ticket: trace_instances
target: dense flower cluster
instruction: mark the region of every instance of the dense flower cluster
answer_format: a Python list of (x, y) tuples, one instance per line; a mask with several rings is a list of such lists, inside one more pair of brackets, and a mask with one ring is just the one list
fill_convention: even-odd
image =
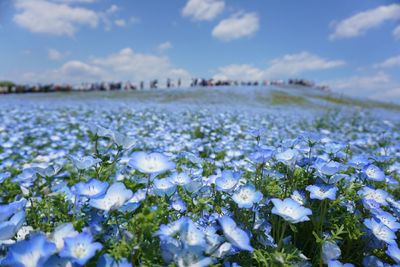
[(366, 114), (328, 113), (322, 117), (307, 117), (301, 120), (293, 113), (250, 114), (231, 112), (182, 111), (171, 114), (157, 110), (135, 110), (128, 108), (93, 108), (82, 106), (69, 109), (56, 107), (33, 107), (29, 110), (21, 108), (1, 111), (0, 142), (0, 266), (285, 266), (395, 266), (400, 263), (400, 250), (398, 246), (400, 209), (400, 135), (398, 122), (380, 121)]

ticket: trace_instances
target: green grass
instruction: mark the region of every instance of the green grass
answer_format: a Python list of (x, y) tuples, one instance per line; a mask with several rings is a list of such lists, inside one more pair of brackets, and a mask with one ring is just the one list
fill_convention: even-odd
[(283, 92), (276, 91), (272, 91), (271, 93), (267, 95), (261, 97), (267, 98), (272, 105), (291, 105), (289, 104), (303, 106), (307, 104), (308, 103), (307, 99), (302, 96), (294, 95)]
[(379, 108), (393, 110), (399, 111), (400, 109), (400, 105), (392, 103), (388, 103), (370, 100), (362, 100), (346, 97), (332, 95), (328, 94), (330, 95), (309, 95), (309, 97), (324, 100), (331, 103), (341, 105), (351, 106), (355, 106), (365, 108)]

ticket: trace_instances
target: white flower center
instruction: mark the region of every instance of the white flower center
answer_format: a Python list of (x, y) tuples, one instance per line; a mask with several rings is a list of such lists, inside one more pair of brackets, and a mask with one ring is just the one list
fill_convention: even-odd
[(78, 243), (74, 246), (74, 247), (72, 251), (72, 253), (76, 258), (80, 258), (84, 256), (87, 252), (87, 248), (85, 244), (80, 242)]

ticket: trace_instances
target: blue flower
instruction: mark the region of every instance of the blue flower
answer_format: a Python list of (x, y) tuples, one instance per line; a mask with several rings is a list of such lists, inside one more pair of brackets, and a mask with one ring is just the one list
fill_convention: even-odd
[(381, 210), (375, 214), (376, 218), (378, 218), (380, 222), (381, 222), (387, 226), (390, 229), (395, 232), (400, 229), (400, 223), (398, 223), (396, 218), (391, 214), (385, 211)]
[(239, 208), (250, 208), (252, 207), (254, 203), (258, 203), (262, 198), (263, 196), (261, 192), (257, 191), (256, 190), (255, 186), (251, 184), (247, 184), (247, 185), (240, 186), (234, 193), (232, 197), (233, 200), (238, 204)]
[(170, 180), (170, 181), (176, 185), (183, 186), (191, 182), (191, 180), (187, 174), (183, 172), (179, 173), (175, 173), (171, 175)]
[(335, 200), (336, 198), (336, 194), (338, 189), (337, 187), (332, 185), (327, 185), (321, 184), (319, 185), (310, 185), (306, 187), (306, 190), (310, 192), (310, 198), (313, 199), (317, 199), (322, 200), (326, 199)]
[(119, 260), (117, 260), (113, 258), (108, 254), (105, 254), (101, 256), (97, 264), (97, 267), (131, 267), (132, 265), (133, 264), (129, 263), (127, 259), (125, 258), (123, 258)]
[(80, 157), (70, 156), (71, 160), (73, 161), (73, 165), (79, 170), (84, 170), (88, 169), (92, 167), (98, 163), (102, 161), (99, 159), (94, 158), (91, 156)]
[(215, 181), (216, 187), (217, 190), (227, 192), (233, 190), (238, 183), (240, 179), (241, 173), (239, 172), (235, 172), (228, 170), (224, 170), (219, 177), (217, 177)]
[(218, 219), (218, 220), (222, 228), (225, 238), (233, 245), (237, 248), (241, 250), (253, 251), (253, 249), (251, 245), (250, 244), (250, 239), (247, 233), (238, 227), (233, 219), (227, 216), (224, 216)]
[(128, 163), (129, 166), (143, 173), (148, 174), (159, 174), (164, 172), (175, 168), (175, 164), (162, 154), (158, 153), (136, 152), (132, 154), (130, 159)]
[(301, 205), (304, 205), (306, 202), (306, 198), (305, 193), (304, 191), (300, 191), (297, 190), (293, 191), (293, 192), (291, 196), (292, 199)]
[(344, 263), (344, 264), (337, 260), (332, 260), (327, 263), (328, 267), (354, 267), (354, 265), (349, 263)]
[(134, 193), (131, 199), (130, 199), (118, 210), (125, 212), (131, 212), (137, 209), (140, 205), (142, 201), (146, 199), (146, 195), (147, 189), (140, 189)]
[(370, 161), (367, 157), (360, 155), (356, 155), (358, 156), (355, 156), (351, 159), (348, 162), (349, 165), (352, 166), (357, 169), (362, 169), (362, 168), (370, 163)]
[(386, 253), (398, 264), (400, 264), (400, 250), (397, 245), (398, 244), (389, 244)]
[(84, 196), (90, 198), (95, 198), (100, 196), (104, 194), (106, 191), (108, 187), (108, 183), (106, 182), (102, 182), (96, 179), (92, 179), (85, 183), (84, 182), (80, 182), (74, 185), (73, 188), (77, 195)]
[(162, 196), (171, 196), (175, 193), (176, 189), (176, 185), (171, 182), (169, 178), (165, 178), (161, 179), (155, 179), (153, 182), (153, 191), (155, 195)]
[(368, 165), (363, 168), (363, 172), (367, 177), (369, 180), (378, 181), (384, 181), (386, 177), (384, 172), (378, 167), (372, 164)]
[(97, 242), (93, 242), (93, 237), (88, 233), (84, 232), (72, 237), (68, 237), (64, 239), (65, 244), (63, 249), (59, 252), (60, 257), (67, 258), (71, 259), (72, 262), (81, 265), (85, 265), (96, 253), (96, 251), (102, 249), (102, 245)]
[(27, 201), (26, 199), (22, 198), (20, 200), (3, 205), (0, 205), (0, 222), (3, 221), (7, 220), (9, 218), (14, 214), (19, 211), (23, 210)]
[(25, 221), (25, 211), (21, 211), (17, 212), (8, 220), (0, 222), (0, 241), (2, 240), (6, 240), (10, 239), (15, 236), (15, 235)]
[(3, 181), (11, 176), (11, 173), (9, 172), (3, 172), (5, 173), (1, 173), (0, 176), (0, 183), (4, 182)]
[(280, 216), (287, 221), (291, 223), (297, 223), (306, 221), (310, 220), (308, 216), (312, 214), (311, 210), (302, 206), (291, 198), (287, 198), (282, 201), (282, 200), (274, 198), (275, 199), (271, 199), (272, 203), (274, 204), (274, 206), (271, 212), (276, 215)]
[(120, 208), (127, 201), (132, 197), (132, 191), (126, 188), (124, 184), (119, 182), (115, 182), (117, 183), (112, 184), (107, 191), (106, 194), (99, 198), (94, 198), (90, 199), (89, 204), (89, 205), (98, 209), (99, 209), (107, 211), (114, 210)]
[(335, 161), (331, 161), (327, 162), (325, 160), (318, 158), (314, 164), (314, 165), (317, 171), (320, 176), (331, 176), (338, 173), (339, 172), (344, 169), (344, 168), (343, 164), (340, 163)]
[(116, 145), (126, 150), (132, 148), (132, 146), (136, 143), (135, 139), (121, 134), (115, 131), (113, 131), (112, 134), (112, 138)]
[(364, 221), (364, 225), (368, 228), (369, 228), (376, 238), (389, 244), (391, 244), (395, 243), (396, 236), (395, 233), (384, 224), (372, 218), (373, 219), (365, 219)]
[(35, 267), (41, 267), (47, 260), (52, 254), (56, 252), (56, 247), (53, 243), (49, 242), (43, 234), (37, 234), (32, 236), (29, 240), (20, 241), (10, 247), (8, 252), (6, 256), (1, 263), (1, 264), (5, 266), (26, 267), (30, 266)]
[(206, 247), (206, 243), (204, 231), (197, 228), (195, 224), (190, 220), (189, 219), (185, 225), (184, 224), (180, 234), (182, 240), (187, 246), (204, 248)]
[(298, 151), (294, 149), (288, 149), (284, 151), (276, 154), (275, 157), (277, 161), (283, 163), (288, 166), (293, 167), (295, 164), (299, 155)]
[(179, 199), (173, 199), (170, 203), (171, 207), (175, 210), (181, 212), (185, 212), (187, 210), (187, 206), (186, 206), (185, 202), (178, 198)]
[(335, 242), (329, 241), (324, 241), (322, 245), (322, 258), (324, 263), (327, 264), (328, 264), (329, 261), (333, 260), (337, 260), (341, 255), (341, 251), (339, 247)]
[(373, 189), (369, 187), (364, 187), (357, 192), (357, 193), (365, 199), (370, 200), (372, 200), (380, 204), (381, 205), (386, 206), (387, 204), (386, 199), (389, 195), (388, 192), (385, 191), (381, 189)]
[(61, 251), (64, 247), (64, 239), (68, 237), (74, 237), (78, 235), (79, 234), (74, 228), (72, 223), (66, 223), (59, 225), (50, 236), (50, 240), (54, 242), (57, 248), (57, 251)]

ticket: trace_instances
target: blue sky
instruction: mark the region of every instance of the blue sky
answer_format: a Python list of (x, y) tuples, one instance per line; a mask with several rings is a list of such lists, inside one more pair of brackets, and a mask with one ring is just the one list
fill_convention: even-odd
[(23, 83), (48, 82), (61, 82), (78, 83), (84, 81), (119, 80), (136, 82), (156, 78), (164, 80), (168, 77), (188, 80), (192, 77), (212, 77), (224, 79), (285, 79), (291, 77), (305, 77), (331, 86), (332, 90), (352, 95), (392, 101), (400, 101), (400, 5), (399, 1), (357, 0), (258, 1), (254, 0), (167, 0), (126, 1), (96, 0), (1, 0), (0, 8), (0, 78)]

